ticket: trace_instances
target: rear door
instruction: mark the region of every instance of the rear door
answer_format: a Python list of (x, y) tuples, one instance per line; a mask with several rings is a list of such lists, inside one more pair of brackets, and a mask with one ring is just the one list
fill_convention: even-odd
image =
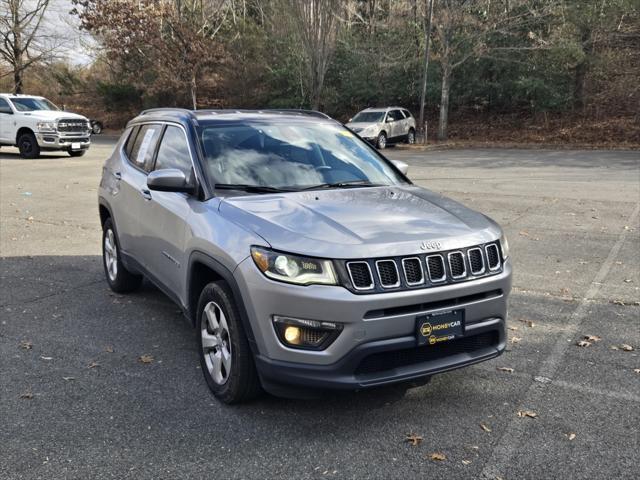
[[(142, 253), (145, 265), (153, 276), (179, 298), (183, 298), (180, 288), (186, 266), (185, 243), (187, 236), (188, 218), (191, 214), (192, 205), (199, 201), (188, 193), (149, 191), (150, 199), (143, 204), (140, 219), (144, 248)], [(165, 128), (158, 146), (153, 170), (173, 168), (183, 171), (190, 182), (194, 182), (194, 170), (187, 137), (181, 126), (168, 124)]]
[(151, 167), (157, 143), (163, 128), (162, 124), (146, 124), (134, 127), (122, 151), (121, 171), (114, 173), (120, 177), (117, 211), (115, 221), (122, 250), (146, 267), (144, 256), (145, 243), (141, 227), (141, 218), (145, 206), (150, 200), (150, 194), (147, 188), (146, 179)]
[(389, 137), (397, 138), (403, 134), (403, 123), (404, 117), (398, 108), (393, 110), (389, 111), (388, 116), (394, 121), (390, 124), (390, 130)]

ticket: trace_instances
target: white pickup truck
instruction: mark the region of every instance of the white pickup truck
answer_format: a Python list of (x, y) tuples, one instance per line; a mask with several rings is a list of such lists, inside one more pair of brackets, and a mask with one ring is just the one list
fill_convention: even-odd
[(43, 97), (26, 95), (6, 94), (0, 93), (0, 146), (17, 146), (22, 158), (38, 158), (41, 151), (67, 151), (71, 157), (78, 157), (84, 155), (90, 145), (91, 126), (88, 119), (80, 115), (61, 110), (51, 102)]

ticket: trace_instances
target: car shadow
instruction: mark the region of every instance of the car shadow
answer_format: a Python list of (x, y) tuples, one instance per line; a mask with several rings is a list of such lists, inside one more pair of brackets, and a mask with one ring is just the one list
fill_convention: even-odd
[(42, 152), (39, 158), (33, 159), (21, 158), (16, 148), (15, 152), (10, 151), (6, 151), (4, 146), (0, 152), (0, 160), (15, 160), (28, 162), (37, 161), (43, 161), (55, 159), (68, 159), (72, 158), (67, 153), (53, 152)]

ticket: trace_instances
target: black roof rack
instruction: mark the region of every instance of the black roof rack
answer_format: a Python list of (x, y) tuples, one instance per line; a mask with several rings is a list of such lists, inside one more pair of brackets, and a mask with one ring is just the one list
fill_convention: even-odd
[(143, 110), (139, 115), (144, 115), (152, 113), (179, 113), (186, 114), (193, 117), (193, 111), (188, 109), (183, 108), (171, 107), (161, 107), (159, 108), (154, 108)]
[(187, 115), (194, 119), (197, 114), (221, 114), (234, 112), (239, 113), (256, 113), (287, 114), (293, 114), (311, 116), (331, 120), (335, 120), (328, 115), (322, 112), (314, 110), (298, 109), (200, 109), (192, 110), (184, 108), (170, 107), (162, 107), (143, 110), (139, 115), (145, 115), (155, 113), (170, 113)]
[(316, 110), (298, 109), (264, 109), (260, 111), (263, 111), (273, 113), (289, 113), (306, 115), (319, 117), (322, 118), (334, 120), (330, 116), (322, 112)]

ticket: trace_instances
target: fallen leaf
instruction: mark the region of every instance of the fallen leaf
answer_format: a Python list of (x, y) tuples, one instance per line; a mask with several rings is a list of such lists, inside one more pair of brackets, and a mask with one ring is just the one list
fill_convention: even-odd
[(63, 377), (62, 376), (63, 380), (68, 381), (75, 380), (75, 377)]
[(28, 350), (32, 349), (33, 344), (29, 341), (24, 340), (20, 342), (20, 348), (25, 349), (23, 350)]
[(87, 368), (95, 368), (100, 366), (100, 364), (96, 362), (91, 362), (88, 366)]
[(563, 295), (568, 296), (570, 294), (570, 290), (568, 288), (564, 288), (564, 287), (560, 289), (560, 293)]
[(625, 344), (623, 344), (619, 347), (624, 351), (625, 351), (629, 352), (634, 350), (634, 349), (631, 345)]
[(482, 423), (480, 423), (480, 426), (485, 432), (490, 433), (492, 432), (491, 428), (489, 428), (486, 424)]
[(527, 417), (531, 418), (535, 418), (538, 416), (535, 412), (527, 410), (522, 410), (524, 411), (518, 411), (517, 414), (518, 417), (523, 418)]
[(436, 452), (432, 453), (430, 455), (431, 460), (436, 461), (442, 461), (446, 460), (446, 456), (442, 453)]
[(106, 346), (105, 348), (105, 352), (109, 353), (113, 353), (114, 351), (113, 347), (111, 346)]
[(146, 364), (152, 363), (154, 361), (154, 357), (153, 356), (148, 354), (143, 354), (145, 355), (142, 355), (138, 358), (139, 362)]
[(640, 374), (640, 368), (637, 368), (635, 369), (634, 370), (635, 373)]
[(33, 396), (32, 392), (28, 391), (29, 392), (22, 393), (20, 396), (20, 398), (25, 399), (32, 399), (33, 397)]
[(514, 336), (510, 339), (511, 343), (519, 343), (522, 339), (522, 338)]
[(518, 327), (513, 326), (509, 326), (508, 329), (513, 331), (517, 331), (518, 329)]
[(497, 370), (506, 372), (511, 373), (515, 372), (514, 371), (514, 369), (510, 367), (498, 367)]
[(42, 360), (49, 361), (53, 359), (53, 357), (43, 356), (40, 357)]
[(614, 345), (609, 347), (611, 348), (609, 349), (615, 350), (619, 350), (619, 347), (618, 347)]
[(519, 235), (524, 237), (528, 237), (531, 235), (525, 230), (519, 232)]
[(534, 327), (535, 325), (535, 324), (532, 320), (524, 319), (519, 319), (519, 321), (525, 324), (529, 327)]
[(627, 283), (631, 283), (634, 281), (631, 279), (624, 279), (624, 282)]
[(576, 434), (572, 432), (573, 433), (566, 434), (568, 438), (569, 441), (571, 441), (575, 439), (576, 438)]
[(591, 342), (596, 342), (601, 340), (601, 337), (594, 335), (586, 335), (582, 338), (584, 338), (584, 340)]
[(581, 340), (576, 343), (577, 346), (582, 347), (588, 347), (592, 345), (592, 343), (588, 341), (584, 340)]
[(463, 460), (461, 461), (463, 465), (468, 465), (472, 462), (468, 460)]
[(423, 437), (412, 433), (406, 435), (405, 442), (409, 442), (412, 446), (416, 446), (418, 445), (422, 442), (423, 438)]

